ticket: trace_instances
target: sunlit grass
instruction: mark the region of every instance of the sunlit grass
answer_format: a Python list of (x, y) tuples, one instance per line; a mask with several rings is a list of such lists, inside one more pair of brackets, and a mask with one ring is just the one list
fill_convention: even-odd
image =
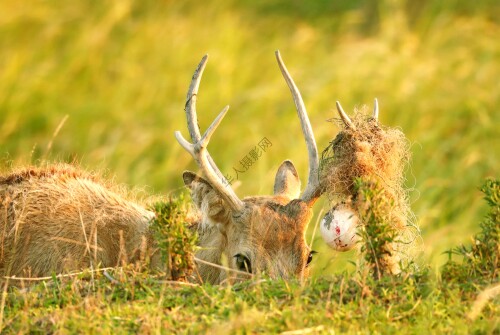
[[(487, 208), (478, 189), (486, 176), (498, 176), (500, 144), (500, 85), (499, 7), (496, 0), (472, 1), (307, 1), (269, 0), (219, 1), (104, 1), (6, 0), (0, 6), (0, 169), (10, 165), (35, 164), (43, 160), (77, 162), (85, 168), (101, 171), (118, 181), (154, 194), (177, 193), (182, 187), (182, 170), (197, 169), (189, 155), (174, 141), (173, 131), (180, 130), (187, 135), (183, 109), (185, 95), (194, 68), (205, 52), (211, 54), (198, 97), (199, 122), (203, 131), (226, 103), (232, 107), (211, 141), (209, 150), (223, 172), (231, 174), (245, 155), (266, 136), (273, 144), (246, 173), (240, 174), (239, 196), (271, 193), (275, 170), (284, 159), (293, 159), (305, 184), (307, 153), (290, 95), (274, 59), (274, 50), (279, 49), (305, 100), (320, 150), (332, 140), (339, 129), (331, 121), (335, 100), (340, 100), (347, 111), (379, 98), (382, 124), (401, 128), (412, 144), (413, 158), (406, 185), (412, 189), (412, 206), (423, 232), (424, 254), (417, 262), (423, 271), (409, 276), (374, 281), (362, 274), (338, 273), (355, 270), (356, 252), (335, 253), (327, 249), (318, 234), (312, 247), (320, 252), (312, 263), (314, 277), (307, 283), (275, 281), (246, 282), (227, 287), (174, 285), (150, 274), (123, 268), (55, 280), (24, 291), (4, 285), (0, 302), (0, 332), (11, 333), (117, 333), (206, 332), (273, 333), (297, 329), (305, 333), (495, 333), (498, 329), (498, 299), (489, 301), (475, 322), (467, 319), (475, 295), (482, 289), (459, 264), (447, 275), (461, 279), (457, 286), (443, 284), (438, 266), (448, 259), (442, 252), (463, 243), (468, 246)], [(315, 206), (316, 217), (328, 207), (322, 201)], [(53, 134), (68, 114), (68, 118), (58, 134)], [(309, 228), (309, 236), (318, 220), (315, 216)], [(464, 280), (472, 291), (461, 292)]]
[[(467, 242), (483, 210), (478, 189), (484, 177), (498, 175), (500, 144), (498, 107), (500, 103), (500, 46), (496, 41), (500, 28), (494, 14), (498, 6), (488, 1), (473, 8), (454, 2), (447, 7), (428, 0), (417, 9), (386, 1), (374, 7), (359, 1), (336, 6), (317, 7), (295, 4), (289, 7), (282, 2), (215, 2), (211, 3), (158, 1), (124, 2), (7, 1), (3, 3), (0, 18), (0, 154), (2, 165), (35, 163), (42, 159), (80, 162), (85, 168), (106, 170), (120, 182), (139, 187), (149, 186), (148, 192), (166, 194), (182, 187), (181, 173), (185, 169), (197, 170), (193, 161), (174, 140), (173, 130), (186, 131), (183, 109), (185, 95), (193, 70), (203, 54), (210, 53), (210, 59), (199, 93), (199, 122), (204, 130), (224, 105), (231, 104), (231, 110), (211, 140), (210, 150), (223, 172), (231, 173), (241, 160), (264, 136), (274, 144), (240, 179), (242, 183), (237, 192), (240, 196), (271, 193), (275, 170), (283, 160), (289, 158), (295, 162), (304, 183), (307, 169), (306, 150), (291, 98), (274, 60), (274, 50), (279, 49), (303, 94), (320, 149), (325, 147), (339, 129), (325, 120), (333, 117), (334, 100), (340, 100), (346, 110), (380, 99), (381, 122), (389, 126), (402, 128), (412, 143), (413, 159), (407, 186), (415, 188), (412, 206), (422, 229), (425, 246), (424, 263), (441, 264), (445, 259), (441, 252), (459, 243)], [(347, 256), (331, 253), (317, 237), (313, 247), (321, 252), (314, 267), (317, 274), (354, 268), (343, 261)], [(53, 133), (66, 114), (70, 116), (48, 152), (47, 147)]]

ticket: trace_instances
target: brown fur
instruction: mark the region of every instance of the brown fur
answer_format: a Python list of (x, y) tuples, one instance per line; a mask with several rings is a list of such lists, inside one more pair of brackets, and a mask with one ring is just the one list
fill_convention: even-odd
[(105, 267), (118, 265), (122, 262), (134, 262), (140, 258), (152, 244), (147, 225), (153, 213), (103, 186), (95, 176), (66, 165), (58, 165), (45, 168), (32, 168), (20, 170), (0, 178), (0, 274), (12, 276), (42, 276), (99, 265)]
[[(285, 161), (279, 169), (276, 177), (274, 190), (277, 194), (270, 196), (259, 196), (243, 198), (245, 209), (237, 216), (233, 216), (224, 204), (219, 194), (205, 180), (190, 172), (184, 173), (184, 181), (191, 191), (194, 203), (200, 211), (201, 219), (197, 226), (200, 237), (200, 250), (196, 256), (206, 261), (221, 265), (225, 259), (229, 268), (238, 269), (235, 256), (239, 254), (245, 255), (251, 262), (252, 273), (265, 273), (273, 278), (289, 278), (293, 276), (303, 277), (308, 275), (307, 260), (311, 251), (305, 242), (305, 230), (312, 215), (312, 208), (302, 200), (290, 198), (298, 195), (300, 188), (300, 184), (296, 170), (291, 162)], [(220, 283), (226, 280), (231, 273), (209, 265), (201, 264), (199, 269), (204, 280), (214, 284)]]
[[(160, 267), (160, 261), (149, 228), (149, 221), (155, 215), (96, 176), (67, 165), (56, 165), (43, 168), (28, 168), (15, 171), (0, 177), (0, 276), (37, 277), (98, 266), (107, 267), (139, 261), (149, 255), (153, 267)], [(200, 218), (193, 228), (198, 229), (200, 248), (196, 256), (206, 261), (221, 265), (225, 257), (230, 268), (238, 269), (234, 255), (243, 254), (251, 261), (252, 273), (264, 272), (275, 278), (287, 278), (294, 275), (304, 276), (308, 274), (307, 261), (310, 251), (305, 242), (304, 233), (312, 214), (311, 206), (298, 199), (292, 200), (299, 192), (300, 184), (297, 173), (291, 162), (285, 161), (278, 171), (275, 184), (276, 195), (244, 198), (245, 208), (239, 216), (233, 216), (217, 192), (203, 179), (190, 172), (184, 173), (184, 182), (191, 189), (193, 201), (200, 212), (191, 216)], [(220, 283), (227, 278), (228, 272), (206, 264), (198, 264), (198, 272), (203, 282)]]

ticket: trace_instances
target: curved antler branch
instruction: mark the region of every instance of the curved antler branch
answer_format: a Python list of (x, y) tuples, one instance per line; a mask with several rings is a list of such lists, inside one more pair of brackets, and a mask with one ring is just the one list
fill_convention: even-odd
[(301, 196), (301, 199), (307, 202), (314, 202), (321, 194), (321, 189), (319, 183), (318, 177), (319, 159), (318, 152), (313, 132), (307, 113), (303, 100), (299, 91), (287, 69), (282, 59), (279, 51), (276, 51), (275, 53), (278, 64), (284, 78), (291, 92), (296, 108), (308, 150), (309, 162), (309, 172), (307, 185)]
[(230, 207), (233, 212), (238, 212), (242, 210), (244, 206), (243, 202), (240, 200), (216, 165), (208, 152), (207, 147), (211, 137), (227, 112), (230, 106), (227, 106), (223, 109), (201, 137), (197, 120), (196, 105), (197, 94), (203, 71), (206, 65), (209, 56), (205, 54), (194, 73), (187, 95), (185, 109), (188, 129), (193, 143), (188, 142), (179, 131), (175, 131), (175, 136), (180, 145), (187, 151), (188, 151), (195, 160), (204, 175), (213, 188), (219, 192), (225, 201)]
[(354, 130), (356, 129), (356, 128), (348, 116), (344, 111), (341, 106), (339, 101), (336, 101), (336, 104), (337, 110), (342, 120), (346, 126)]
[(185, 106), (185, 110), (189, 132), (191, 137), (193, 141), (199, 141), (201, 137), (197, 121), (196, 104), (197, 96), (202, 76), (208, 60), (208, 53), (202, 58), (193, 75), (192, 80), (187, 93), (186, 101)]
[[(185, 106), (185, 110), (187, 121), (188, 129), (190, 133), (190, 136), (193, 142), (198, 142), (201, 137), (197, 117), (196, 105), (198, 92), (202, 76), (207, 63), (209, 57), (206, 53), (202, 58), (193, 75), (192, 80), (187, 93)], [(227, 183), (224, 176), (218, 169), (215, 163), (209, 154), (208, 159), (211, 165), (214, 169), (218, 176)]]

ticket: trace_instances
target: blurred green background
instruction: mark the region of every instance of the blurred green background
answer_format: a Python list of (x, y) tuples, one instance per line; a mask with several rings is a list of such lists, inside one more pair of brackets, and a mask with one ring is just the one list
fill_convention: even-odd
[[(246, 173), (238, 175), (241, 184), (236, 190), (240, 196), (271, 193), (275, 170), (284, 159), (292, 159), (306, 183), (307, 153), (290, 94), (276, 64), (273, 52), (278, 48), (304, 97), (320, 150), (334, 138), (339, 128), (326, 120), (334, 117), (334, 101), (340, 100), (347, 112), (379, 98), (382, 124), (403, 129), (412, 144), (413, 158), (406, 185), (412, 189), (412, 206), (423, 234), (424, 254), (420, 262), (437, 266), (445, 260), (444, 250), (459, 243), (469, 242), (485, 209), (478, 187), (486, 176), (498, 176), (500, 145), (500, 22), (500, 6), (497, 0), (341, 1), (254, 0), (232, 1), (106, 1), (4, 0), (0, 5), (0, 159), (2, 168), (39, 162), (43, 160), (77, 162), (86, 168), (107, 171), (118, 182), (142, 188), (149, 194), (167, 194), (182, 189), (181, 172), (186, 169), (196, 170), (193, 160), (174, 140), (174, 129), (187, 134), (183, 110), (186, 92), (194, 69), (205, 52), (211, 55), (201, 86), (198, 105), (199, 122), (203, 131), (225, 104), (232, 105), (229, 113), (211, 140), (210, 151), (222, 171), (230, 174), (244, 156), (266, 136), (273, 144)], [(321, 252), (314, 265), (316, 274), (354, 268), (346, 260), (355, 260), (354, 253), (338, 254), (328, 250), (317, 235), (313, 247)], [(69, 116), (49, 150), (53, 134), (65, 115)], [(314, 209), (318, 214), (327, 204), (318, 203)], [(311, 235), (315, 221), (309, 226)]]

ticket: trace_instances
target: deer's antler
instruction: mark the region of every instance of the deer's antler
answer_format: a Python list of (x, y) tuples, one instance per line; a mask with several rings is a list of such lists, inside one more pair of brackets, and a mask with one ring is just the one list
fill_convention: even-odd
[(318, 152), (314, 135), (307, 113), (306, 109), (299, 91), (287, 69), (282, 59), (279, 51), (275, 52), (277, 61), (283, 76), (291, 92), (296, 108), (298, 116), (300, 120), (302, 130), (308, 150), (309, 166), (309, 171), (307, 185), (300, 197), (303, 200), (309, 203), (314, 203), (322, 193), (322, 189), (320, 186), (318, 177), (319, 159)]
[[(356, 128), (353, 123), (344, 111), (341, 106), (339, 101), (336, 101), (336, 104), (337, 110), (342, 120), (347, 127), (353, 129), (351, 130), (356, 130)], [(376, 97), (374, 100), (374, 107), (372, 115), (372, 118), (376, 121), (378, 121), (379, 111), (378, 101)]]
[(378, 121), (379, 111), (378, 100), (376, 97), (374, 100), (374, 107), (373, 114), (372, 116), (375, 121)]
[(185, 109), (188, 129), (193, 143), (187, 142), (179, 131), (175, 131), (175, 137), (181, 146), (192, 155), (203, 174), (212, 187), (218, 191), (233, 212), (238, 212), (242, 210), (244, 206), (243, 202), (237, 196), (226, 179), (217, 167), (207, 150), (207, 146), (211, 137), (230, 107), (226, 105), (201, 137), (196, 114), (196, 102), (198, 90), (202, 75), (208, 59), (208, 55), (205, 55), (200, 62), (193, 76), (187, 95)]
[(348, 116), (344, 111), (339, 101), (336, 101), (336, 104), (337, 110), (342, 120), (346, 126), (354, 130), (356, 129), (356, 128)]

